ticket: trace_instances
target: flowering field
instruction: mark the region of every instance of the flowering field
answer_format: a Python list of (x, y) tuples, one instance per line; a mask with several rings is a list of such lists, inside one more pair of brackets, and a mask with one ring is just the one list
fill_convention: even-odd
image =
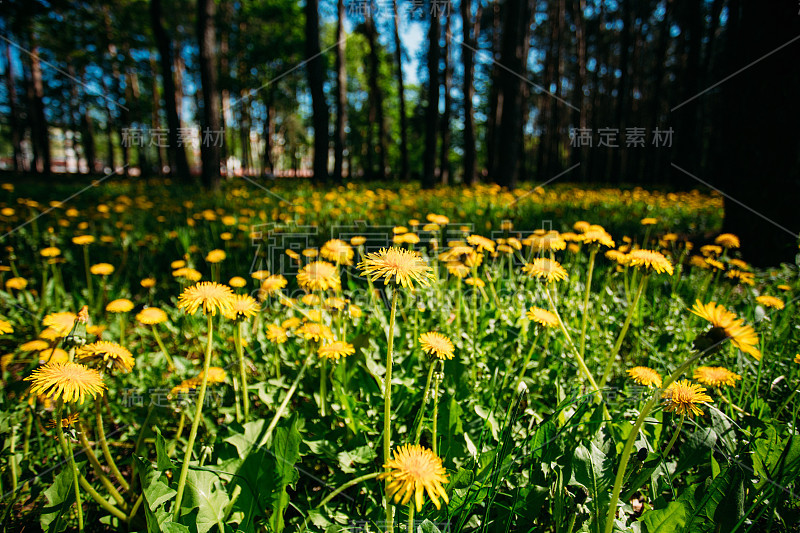
[(508, 191), (495, 187), (422, 191), (414, 186), (370, 189), (362, 185), (323, 190), (297, 184), (229, 184), (216, 194), (202, 194), (158, 183), (118, 181), (86, 189), (5, 184), (0, 192), (2, 401), (0, 475), (4, 531), (383, 531), (460, 532), (550, 531), (555, 532), (798, 531), (800, 447), (797, 430), (800, 329), (796, 300), (800, 285), (796, 265), (758, 271), (739, 258), (737, 236), (720, 233), (722, 200), (705, 194), (570, 187)]

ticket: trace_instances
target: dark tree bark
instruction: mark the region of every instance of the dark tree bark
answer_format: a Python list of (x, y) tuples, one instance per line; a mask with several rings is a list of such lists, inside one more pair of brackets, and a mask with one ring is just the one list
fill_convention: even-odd
[[(580, 129), (587, 129), (587, 115), (586, 104), (584, 100), (584, 88), (587, 81), (586, 50), (586, 27), (584, 19), (586, 4), (585, 0), (572, 0), (571, 5), (575, 27), (576, 45), (576, 68), (575, 87), (572, 94), (572, 105), (578, 110), (573, 110), (573, 123)], [(574, 147), (571, 151), (571, 167), (586, 160), (587, 147)], [(577, 174), (583, 182), (586, 177), (586, 165), (579, 169)]]
[(336, 61), (337, 82), (336, 89), (336, 111), (334, 145), (334, 160), (333, 179), (338, 182), (343, 181), (344, 152), (346, 144), (347, 98), (346, 47), (346, 37), (344, 25), (346, 14), (344, 0), (337, 0), (337, 28)]
[(439, 72), (439, 46), (440, 26), (437, 14), (431, 14), (429, 23), (427, 60), (428, 70), (428, 99), (425, 114), (425, 146), (423, 158), (423, 167), (422, 184), (424, 188), (432, 188), (436, 180), (436, 161), (438, 134)]
[(497, 88), (497, 120), (493, 139), (494, 145), (488, 148), (496, 153), (490, 171), (491, 178), (498, 184), (509, 187), (515, 187), (518, 177), (518, 166), (521, 140), (522, 100), (521, 81), (517, 73), (527, 72), (527, 47), (525, 43), (526, 30), (530, 17), (530, 8), (528, 0), (506, 0), (503, 26), (504, 30), (501, 39), (501, 55), (500, 64), (505, 67), (498, 70), (494, 82)]
[(180, 126), (176, 85), (173, 76), (173, 58), (171, 40), (164, 28), (162, 18), (161, 0), (150, 0), (150, 7), (151, 22), (158, 51), (164, 90), (164, 98), (168, 132), (168, 146), (167, 150), (171, 175), (176, 176), (180, 181), (189, 182), (191, 178), (185, 148), (177, 143)]
[[(159, 91), (157, 79), (157, 67), (155, 55), (151, 54), (149, 59), (152, 78), (152, 85), (151, 89), (152, 93), (152, 125), (153, 129), (160, 129), (159, 99)], [(161, 146), (157, 145), (155, 147), (156, 159), (159, 175), (163, 175), (164, 169), (164, 157)]]
[(460, 4), (462, 21), (463, 37), (461, 52), (464, 72), (463, 76), (464, 112), (464, 156), (463, 169), (464, 173), (463, 182), (473, 185), (477, 180), (476, 162), (477, 156), (473, 98), (475, 93), (474, 82), (474, 51), (476, 47), (476, 37), (480, 32), (479, 28), (481, 11), (480, 2), (478, 4), (478, 13), (473, 23), (471, 0), (461, 0)]
[(452, 100), (450, 94), (452, 71), (452, 66), (450, 56), (451, 51), (450, 42), (450, 23), (451, 17), (448, 15), (445, 20), (444, 31), (445, 36), (443, 54), (444, 63), (443, 96), (443, 111), (441, 117), (441, 140), (439, 164), (440, 174), (440, 182), (443, 186), (448, 184), (450, 175), (450, 165), (449, 158), (451, 134), (450, 124), (450, 120)]
[(375, 118), (370, 119), (370, 132), (373, 124), (377, 123), (378, 137), (376, 148), (378, 155), (378, 171), (375, 177), (382, 179), (386, 178), (387, 166), (387, 134), (383, 106), (383, 97), (379, 82), (379, 68), (380, 64), (378, 34), (370, 9), (365, 13), (365, 31), (369, 46), (369, 72), (368, 76), (370, 116)]
[[(678, 48), (679, 60), (685, 65), (680, 74), (681, 81), (679, 95), (681, 102), (688, 100), (699, 92), (703, 28), (702, 0), (687, 0), (676, 3), (676, 19), (682, 30)], [(677, 163), (692, 173), (701, 172), (701, 149), (703, 141), (698, 135), (701, 129), (698, 122), (699, 112), (703, 100), (693, 100), (674, 112), (672, 117), (675, 125), (674, 152)], [(676, 185), (682, 188), (694, 187), (694, 183), (689, 177), (681, 173), (673, 174)]]
[(398, 178), (402, 181), (408, 180), (409, 174), (409, 162), (408, 147), (406, 106), (404, 90), (404, 77), (402, 68), (403, 64), (402, 59), (402, 45), (399, 34), (398, 21), (398, 13), (397, 0), (393, 0), (395, 58), (397, 74), (399, 105), (400, 125), (400, 152), (401, 156), (400, 165), (400, 170)]
[(328, 109), (323, 88), (324, 80), (324, 70), (323, 59), (320, 52), (318, 0), (306, 0), (305, 13), (306, 23), (305, 32), (306, 42), (307, 72), (312, 101), (314, 136), (313, 171), (315, 182), (327, 181), (328, 175)]
[(800, 196), (800, 131), (789, 117), (800, 117), (800, 71), (795, 67), (800, 41), (775, 50), (800, 35), (800, 19), (797, 15), (797, 7), (789, 2), (769, 5), (749, 0), (733, 0), (730, 4), (724, 70), (728, 75), (763, 57), (748, 69), (721, 84), (717, 95), (704, 95), (699, 98), (713, 98), (719, 130), (712, 136), (717, 142), (714, 153), (716, 162), (710, 181), (726, 194), (723, 230), (739, 235), (744, 257), (758, 266), (775, 265), (782, 261), (793, 263), (798, 250), (797, 246), (800, 218), (797, 201)]
[(270, 174), (274, 174), (275, 170), (272, 158), (272, 145), (273, 123), (272, 116), (273, 112), (272, 97), (272, 90), (267, 90), (267, 94), (264, 101), (265, 111), (265, 116), (263, 125), (262, 136), (265, 143), (263, 157), (264, 166)]
[(206, 188), (215, 189), (219, 187), (220, 179), (220, 151), (219, 140), (222, 134), (221, 130), (220, 103), (217, 81), (216, 50), (216, 36), (214, 20), (216, 5), (214, 0), (198, 0), (197, 25), (197, 33), (199, 41), (199, 61), (203, 100), (203, 109), (201, 125), (200, 145), (201, 151), (202, 169), (201, 174), (203, 183)]
[(43, 100), (44, 93), (41, 66), (39, 58), (39, 48), (31, 34), (30, 39), (32, 46), (31, 60), (30, 101), (32, 109), (32, 131), (36, 148), (36, 170), (43, 175), (49, 175), (51, 171), (51, 148), (49, 134), (49, 128), (45, 112)]
[(9, 44), (5, 46), (6, 66), (6, 85), (8, 94), (9, 106), (9, 124), (11, 132), (11, 141), (13, 152), (13, 162), (15, 172), (24, 169), (23, 154), (21, 147), (21, 139), (20, 130), (18, 124), (18, 112), (16, 89), (14, 71)]

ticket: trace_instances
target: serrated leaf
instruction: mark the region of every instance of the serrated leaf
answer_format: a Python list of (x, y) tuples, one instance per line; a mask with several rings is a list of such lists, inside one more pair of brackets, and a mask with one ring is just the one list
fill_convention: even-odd
[[(65, 463), (58, 474), (54, 478), (53, 482), (43, 493), (47, 499), (47, 503), (40, 511), (40, 517), (39, 522), (43, 530), (48, 533), (54, 533), (62, 531), (66, 529), (67, 524), (61, 517), (75, 502), (75, 496), (73, 484), (73, 475), (71, 470), (66, 463)], [(85, 461), (77, 464), (79, 471), (84, 467)]]
[(186, 490), (181, 506), (181, 514), (185, 515), (190, 513), (197, 507), (197, 514), (194, 521), (197, 527), (197, 533), (206, 533), (213, 527), (222, 522), (225, 515), (225, 508), (229, 502), (229, 498), (226, 492), (222, 487), (219, 476), (211, 471), (191, 469), (187, 473)]
[(600, 448), (593, 439), (588, 448), (582, 444), (575, 449), (572, 462), (572, 478), (571, 482), (580, 485), (586, 489), (591, 500), (586, 503), (590, 507), (592, 514), (592, 530), (597, 531), (602, 531), (603, 521), (608, 504), (610, 500), (608, 488), (613, 480), (613, 462), (607, 451)]
[(664, 509), (653, 509), (645, 512), (640, 520), (646, 525), (647, 533), (676, 533), (682, 530), (686, 523), (686, 509), (683, 503), (676, 501), (669, 503)]

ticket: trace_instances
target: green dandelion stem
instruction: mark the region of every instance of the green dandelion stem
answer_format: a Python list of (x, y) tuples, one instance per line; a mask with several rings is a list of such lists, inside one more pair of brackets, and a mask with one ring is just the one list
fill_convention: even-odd
[[(396, 311), (399, 288), (396, 284), (392, 292), (392, 296), (390, 317), (387, 344), (386, 374), (384, 380), (384, 395), (385, 399), (384, 412), (384, 445), (383, 447), (384, 463), (388, 463), (391, 457), (391, 386), (393, 358), (394, 331), (396, 316)], [(387, 531), (391, 532), (393, 529), (393, 508), (390, 503), (388, 497), (384, 493), (384, 499), (386, 515), (386, 523)]]
[(662, 459), (665, 460), (675, 443), (681, 431), (685, 418), (685, 413), (682, 413), (680, 420), (673, 435), (671, 439), (667, 445), (662, 455)]
[(207, 386), (213, 342), (213, 317), (210, 313), (207, 317), (208, 321), (208, 329), (207, 327), (208, 338), (204, 361), (204, 368), (197, 403), (189, 436), (187, 443), (186, 450), (179, 478), (175, 503), (175, 508), (173, 514), (173, 520), (177, 522), (180, 516), (181, 504), (187, 478), (189, 463), (192, 455), (192, 451), (200, 421), (202, 417), (202, 413)]
[(175, 370), (175, 365), (173, 360), (160, 337), (156, 329), (155, 324), (151, 324), (151, 328), (154, 337), (160, 349), (164, 355), (167, 361), (170, 372)]
[(247, 380), (242, 338), (243, 328), (243, 322), (239, 321), (234, 330), (234, 335), (239, 366), (241, 386), (242, 405), (244, 422), (247, 423), (249, 415), (249, 404)]
[(102, 416), (102, 405), (100, 401), (95, 401), (95, 419), (96, 423), (97, 439), (101, 447), (102, 453), (113, 476), (120, 484), (124, 490), (128, 491), (131, 488), (119, 470), (111, 454), (107, 443)]
[(79, 531), (83, 531), (84, 527), (80, 490), (80, 477), (71, 448), (65, 438), (63, 431), (62, 422), (63, 402), (59, 398), (55, 413), (55, 420), (57, 436), (62, 452), (67, 460), (68, 466), (72, 472), (75, 498), (77, 507), (78, 521), (78, 527)]
[(261, 441), (262, 446), (268, 442), (272, 432), (288, 406), (288, 404), (302, 379), (311, 359), (311, 355), (309, 354), (281, 404), (276, 412)]
[(616, 357), (619, 352), (630, 325), (631, 320), (636, 311), (638, 303), (646, 287), (648, 279), (647, 274), (643, 274), (633, 301), (628, 309), (626, 318), (613, 349), (609, 354), (605, 369), (598, 385), (601, 389), (606, 383), (610, 377), (614, 362)]
[(437, 362), (433, 361), (431, 363), (427, 374), (426, 383), (424, 390), (422, 404), (420, 410), (420, 417), (415, 434), (414, 444), (419, 444), (425, 417), (425, 411), (431, 384), (432, 378)]
[[(642, 409), (635, 422), (625, 443), (617, 471), (609, 505), (605, 525), (605, 533), (612, 533), (617, 509), (617, 505), (623, 482), (626, 470), (635, 441), (643, 424), (653, 407), (659, 395), (655, 392)], [(685, 361), (669, 376), (664, 381), (661, 388), (666, 389), (678, 378), (682, 375), (684, 371), (702, 357), (707, 352), (703, 351), (696, 354)]]
[(91, 445), (88, 441), (85, 434), (84, 428), (80, 427), (78, 433), (80, 442), (89, 461), (92, 466), (96, 476), (98, 477), (105, 488), (118, 505), (124, 509), (125, 507), (125, 501), (104, 473), (102, 467), (99, 462), (96, 455), (92, 449)]
[(595, 260), (598, 249), (596, 245), (591, 248), (589, 259), (585, 291), (582, 312), (582, 317), (580, 341), (580, 354), (582, 358), (585, 354), (586, 334), (586, 329), (588, 317), (588, 307)]
[(591, 385), (598, 402), (602, 402), (603, 398), (598, 386), (587, 367), (583, 358), (575, 346), (559, 314), (551, 293), (550, 287), (548, 285), (546, 289), (546, 294), (552, 309), (557, 318), (561, 330), (564, 335), (569, 346), (571, 348), (575, 355), (579, 368)]
[[(538, 343), (539, 337), (546, 334), (546, 332), (542, 332), (534, 337), (534, 339), (520, 369), (519, 374), (514, 384), (513, 390), (515, 391), (518, 390), (519, 384), (521, 383), (526, 372), (527, 367)], [(501, 389), (505, 390), (506, 380), (504, 379)]]

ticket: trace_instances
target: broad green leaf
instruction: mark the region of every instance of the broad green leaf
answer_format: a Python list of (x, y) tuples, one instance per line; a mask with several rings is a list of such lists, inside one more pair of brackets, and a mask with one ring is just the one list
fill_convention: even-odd
[(581, 443), (575, 450), (572, 461), (572, 478), (571, 482), (580, 485), (586, 489), (591, 500), (587, 502), (592, 514), (592, 530), (597, 531), (602, 531), (603, 520), (610, 500), (609, 488), (613, 480), (613, 462), (607, 450), (601, 449), (596, 443), (596, 439), (589, 443), (588, 448)]
[(204, 470), (190, 468), (187, 477), (185, 495), (181, 504), (181, 515), (187, 515), (197, 508), (197, 514), (194, 520), (196, 524), (198, 533), (206, 533), (213, 527), (222, 524), (225, 514), (225, 508), (229, 502), (229, 498), (220, 481), (218, 474)]
[(645, 512), (640, 520), (646, 525), (647, 533), (677, 533), (683, 530), (686, 523), (686, 508), (682, 502), (674, 501), (667, 504), (666, 508), (660, 509), (653, 509)]
[(300, 476), (294, 466), (300, 456), (299, 449), (301, 438), (296, 426), (298, 419), (292, 418), (289, 428), (281, 427), (277, 428), (272, 444), (272, 452), (275, 456), (276, 462), (275, 468), (278, 483), (275, 489), (277, 496), (273, 503), (273, 513), (270, 520), (273, 531), (280, 532), (284, 527), (283, 514), (289, 504), (289, 496), (286, 490), (286, 486), (292, 486)]
[(373, 461), (377, 455), (374, 449), (368, 446), (362, 446), (353, 450), (349, 450), (340, 452), (337, 457), (340, 469), (347, 474), (355, 473), (357, 469), (353, 467), (353, 464), (367, 464)]
[(172, 469), (174, 465), (168, 454), (165, 440), (162, 435), (159, 428), (156, 426), (155, 428), (156, 436), (157, 468), (161, 471)]
[[(73, 475), (71, 470), (66, 463), (62, 467), (60, 472), (55, 477), (53, 483), (43, 493), (47, 499), (47, 503), (40, 511), (40, 515), (39, 522), (43, 530), (48, 533), (53, 533), (63, 531), (67, 525), (62, 516), (75, 502), (75, 497), (73, 483)], [(80, 471), (86, 462), (77, 463), (78, 470)]]

